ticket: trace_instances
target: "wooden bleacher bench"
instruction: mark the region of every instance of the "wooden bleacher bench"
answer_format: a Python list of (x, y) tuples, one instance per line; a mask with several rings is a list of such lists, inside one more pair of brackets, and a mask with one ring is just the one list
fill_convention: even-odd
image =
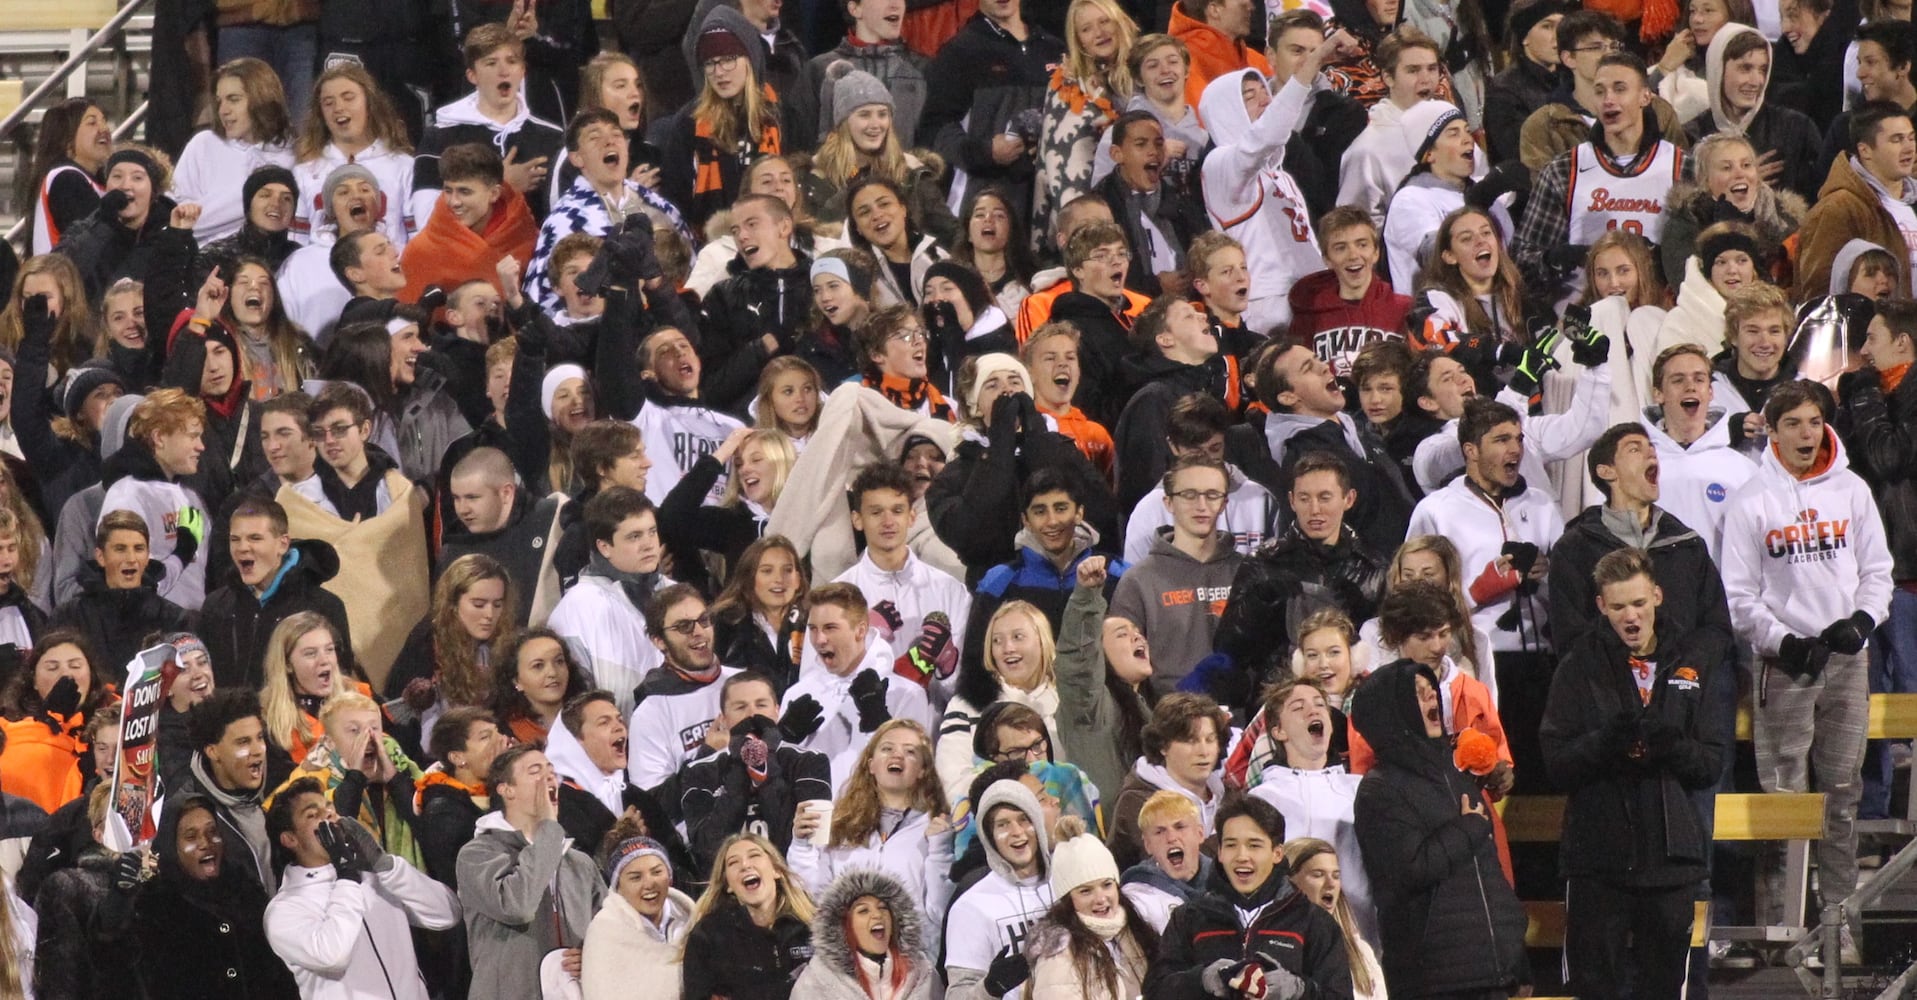
[[(1917, 694), (1873, 694), (1870, 698), (1867, 739), (1917, 739)], [(1909, 780), (1905, 816), (1879, 820), (1861, 820), (1855, 825), (1859, 834), (1887, 834), (1899, 836), (1917, 836), (1917, 768), (1913, 768)]]
[(63, 31), (75, 29), (96, 30), (105, 25), (118, 9), (114, 0), (4, 0), (5, 13), (0, 19), (7, 31)]
[[(1810, 844), (1822, 837), (1824, 796), (1816, 793), (1726, 793), (1716, 796), (1715, 841), (1785, 841), (1788, 845), (1786, 856), (1786, 925), (1771, 927), (1708, 927), (1707, 903), (1698, 903), (1692, 938), (1695, 946), (1708, 939), (1751, 940), (1785, 943), (1797, 940), (1804, 934)], [(1507, 840), (1512, 843), (1556, 843), (1560, 837), (1566, 803), (1564, 796), (1523, 796), (1506, 799), (1501, 805)], [(1524, 904), (1528, 917), (1527, 946), (1537, 948), (1562, 948), (1565, 915), (1563, 901), (1529, 901)]]

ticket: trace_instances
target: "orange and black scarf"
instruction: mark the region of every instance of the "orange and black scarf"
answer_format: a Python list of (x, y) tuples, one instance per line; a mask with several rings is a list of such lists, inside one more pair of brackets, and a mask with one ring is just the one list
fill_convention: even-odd
[[(711, 121), (699, 117), (695, 122), (695, 137), (703, 141), (695, 144), (694, 157), (695, 166), (694, 197), (724, 192), (724, 183), (721, 160), (727, 153), (719, 149), (713, 135)], [(777, 97), (770, 85), (762, 85), (762, 96), (769, 109), (768, 122), (762, 129), (756, 149), (741, 139), (737, 153), (743, 166), (756, 156), (782, 153), (781, 138), (776, 116)]]
[(880, 393), (893, 403), (903, 409), (917, 411), (921, 406), (929, 403), (928, 410), (932, 418), (950, 422), (954, 420), (953, 410), (949, 402), (935, 386), (923, 379), (910, 379), (889, 375), (881, 375), (876, 378), (868, 373), (863, 379), (863, 385)]

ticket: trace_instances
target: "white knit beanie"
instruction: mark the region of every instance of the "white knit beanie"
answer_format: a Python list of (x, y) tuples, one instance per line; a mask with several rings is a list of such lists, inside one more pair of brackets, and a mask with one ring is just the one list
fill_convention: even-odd
[[(1103, 842), (1083, 829), (1081, 823), (1076, 834), (1063, 839), (1055, 846), (1051, 858), (1050, 883), (1054, 898), (1063, 899), (1079, 886), (1107, 879), (1118, 880), (1120, 873), (1113, 856)], [(1068, 831), (1062, 828), (1059, 832), (1063, 835)]]
[(556, 393), (567, 380), (576, 379), (587, 380), (587, 373), (579, 364), (565, 363), (554, 367), (547, 372), (542, 381), (540, 403), (545, 414), (549, 420), (553, 418), (553, 401)]
[(993, 352), (978, 356), (974, 376), (967, 399), (974, 416), (989, 419), (989, 415), (980, 413), (979, 408), (980, 395), (985, 383), (993, 374), (1010, 371), (1020, 375), (1028, 394), (1032, 392), (1032, 379), (1026, 366), (1010, 353)]

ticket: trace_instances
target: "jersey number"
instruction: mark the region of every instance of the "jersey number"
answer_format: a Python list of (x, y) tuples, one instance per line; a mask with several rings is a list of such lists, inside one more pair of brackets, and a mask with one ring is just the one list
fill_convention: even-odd
[(1614, 231), (1620, 228), (1627, 232), (1641, 236), (1643, 229), (1642, 222), (1634, 219), (1621, 220), (1613, 219), (1607, 223), (1607, 231)]
[(1282, 210), (1290, 220), (1292, 238), (1297, 242), (1310, 242), (1311, 234), (1309, 221), (1300, 214), (1296, 208), (1287, 207)]

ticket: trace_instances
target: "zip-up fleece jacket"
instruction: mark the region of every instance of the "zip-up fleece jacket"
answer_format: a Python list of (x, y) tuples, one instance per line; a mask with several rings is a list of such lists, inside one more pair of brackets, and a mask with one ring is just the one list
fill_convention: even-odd
[(1254, 959), (1282, 968), (1304, 981), (1301, 1000), (1342, 1000), (1352, 995), (1344, 937), (1334, 918), (1290, 885), (1288, 866), (1280, 864), (1271, 871), (1265, 884), (1245, 898), (1233, 891), (1224, 870), (1215, 866), (1206, 892), (1173, 911), (1162, 937), (1159, 954), (1146, 975), (1145, 995), (1153, 1000), (1208, 1000), (1229, 994), (1221, 982), (1220, 967)]
[(1233, 537), (1219, 531), (1212, 556), (1201, 562), (1174, 546), (1172, 528), (1160, 528), (1146, 558), (1130, 568), (1118, 582), (1109, 613), (1134, 622), (1152, 642), (1155, 681), (1160, 668), (1170, 675), (1181, 677), (1212, 652), (1212, 641), (1232, 590), (1233, 581), (1245, 559), (1233, 546)]
[(592, 919), (607, 891), (595, 862), (575, 849), (557, 820), (541, 820), (531, 841), (509, 824), (501, 813), (493, 812), (480, 819), (473, 839), (460, 850), (458, 863), (459, 901), (463, 909), (473, 970), (470, 995), (475, 1000), (527, 1000), (541, 996), (540, 963), (549, 950), (580, 947)]
[[(1632, 888), (1665, 888), (1693, 883), (1707, 875), (1710, 845), (1690, 795), (1715, 783), (1729, 748), (1723, 738), (1733, 728), (1720, 699), (1708, 695), (1706, 687), (1719, 653), (1715, 638), (1701, 643), (1659, 620), (1656, 647), (1647, 658), (1656, 664), (1650, 699), (1645, 703), (1633, 678), (1630, 652), (1609, 626), (1587, 633), (1567, 648), (1553, 676), (1539, 737), (1552, 784), (1569, 792), (1559, 856), (1566, 878), (1589, 877)], [(1679, 734), (1668, 750), (1616, 745), (1607, 731), (1610, 721), (1628, 710), (1644, 721), (1673, 726)]]
[(516, 148), (516, 161), (521, 163), (545, 156), (552, 180), (545, 186), (522, 193), (535, 219), (542, 219), (552, 203), (566, 153), (564, 128), (534, 115), (525, 99), (518, 99), (515, 117), (503, 124), (481, 114), (476, 91), (434, 111), (432, 126), (426, 128), (414, 156), (412, 188), (409, 194), (409, 213), (419, 228), (427, 226), (441, 195), (440, 156), (449, 147), (473, 142), (491, 146), (503, 160)]
[(303, 1000), (345, 1000), (384, 995), (397, 1000), (428, 1000), (429, 995), (412, 945), (411, 927), (444, 931), (460, 924), (460, 902), (451, 889), (427, 876), (407, 862), (393, 856), (388, 870), (368, 870), (359, 881), (338, 878), (334, 867), (286, 866), (280, 890), (266, 906), (264, 924), (267, 941), (292, 971)]
[(1764, 657), (1777, 656), (1782, 639), (1791, 634), (1814, 639), (1829, 625), (1861, 609), (1881, 624), (1888, 613), (1892, 584), (1892, 562), (1877, 505), (1863, 479), (1850, 470), (1847, 454), (1838, 436), (1827, 428), (1826, 442), (1809, 474), (1800, 479), (1786, 470), (1772, 445), (1764, 450), (1757, 473), (1734, 494), (1724, 527), (1721, 567), (1732, 619), (1739, 637)]

